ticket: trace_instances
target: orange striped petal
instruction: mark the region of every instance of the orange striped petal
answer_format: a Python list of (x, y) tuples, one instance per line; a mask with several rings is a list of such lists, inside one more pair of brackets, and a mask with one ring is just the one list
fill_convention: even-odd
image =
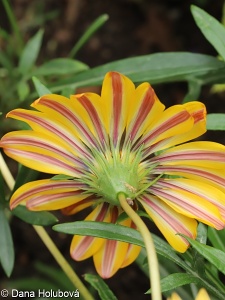
[(131, 105), (135, 90), (134, 84), (131, 80), (119, 73), (115, 72), (110, 72), (106, 74), (103, 82), (101, 95), (104, 114), (103, 118), (105, 127), (107, 132), (112, 138), (114, 146), (116, 146), (118, 140), (122, 135), (124, 131), (125, 127), (127, 123), (127, 117), (128, 107)]
[(170, 175), (180, 176), (207, 183), (219, 189), (225, 193), (225, 169), (214, 169), (202, 167), (189, 166), (185, 166), (181, 165), (182, 166), (157, 166), (154, 170), (154, 174), (159, 174), (164, 173)]
[[(122, 242), (113, 240), (104, 240), (104, 242), (101, 248), (94, 254), (93, 258), (95, 266), (96, 269), (99, 275), (103, 278), (109, 278), (113, 276), (121, 267), (126, 258), (129, 244), (127, 243)], [(118, 216), (118, 212), (117, 207), (114, 207), (112, 213), (112, 217), (111, 222), (115, 223)], [(127, 219), (119, 223), (122, 225), (127, 226), (129, 227), (130, 223), (130, 219)]]
[(127, 138), (128, 139), (134, 142), (139, 137), (145, 132), (146, 128), (150, 126), (158, 117), (163, 111), (165, 107), (159, 100), (156, 95), (152, 87), (148, 83), (144, 83), (139, 85), (135, 91), (133, 101), (130, 101), (128, 109), (128, 114), (126, 134)]
[(213, 204), (214, 206), (218, 208), (221, 215), (224, 221), (225, 221), (225, 193), (219, 189), (214, 187), (210, 184), (207, 184), (203, 182), (199, 181), (181, 178), (176, 178), (178, 179), (172, 179), (168, 180), (169, 184), (170, 184), (170, 188), (177, 188), (183, 190), (185, 190), (206, 200)]
[(178, 233), (183, 234), (189, 237), (195, 239), (197, 232), (197, 222), (193, 219), (185, 216), (178, 213), (165, 203), (155, 196), (148, 195), (139, 199), (148, 214), (165, 237), (171, 246), (176, 250), (182, 253), (186, 251), (189, 246), (189, 244), (186, 239), (178, 235)]
[(88, 196), (82, 194), (82, 189), (84, 189), (85, 185), (77, 183), (72, 180), (53, 180), (45, 179), (27, 183), (18, 188), (12, 196), (10, 200), (10, 205), (11, 209), (15, 208), (17, 205), (26, 203), (26, 206), (31, 210), (39, 211), (44, 210), (56, 210), (77, 203)]
[(197, 166), (211, 168), (216, 168), (220, 169), (225, 167), (225, 146), (218, 143), (212, 142), (200, 141), (202, 142), (196, 141), (197, 142), (192, 142), (177, 146), (164, 151), (162, 154), (156, 156), (151, 159), (151, 163), (158, 163), (162, 165), (179, 165), (181, 164), (185, 166)]
[(190, 114), (193, 118), (194, 119), (194, 123), (191, 129), (188, 131), (181, 134), (175, 135), (168, 138), (162, 140), (152, 146), (150, 146), (148, 150), (148, 154), (150, 154), (154, 152), (163, 150), (163, 149), (189, 141), (196, 138), (200, 136), (206, 132), (206, 112), (205, 105), (200, 102), (194, 101), (184, 104), (183, 106)]
[[(78, 131), (72, 128), (75, 127), (70, 125), (69, 121), (62, 123), (57, 119), (54, 113), (46, 115), (46, 114), (36, 111), (27, 110), (23, 109), (15, 109), (7, 114), (7, 117), (9, 117), (26, 122), (32, 129), (38, 133), (48, 135), (50, 140), (52, 137), (56, 140), (76, 156), (79, 154), (80, 155), (88, 157), (90, 156), (87, 150), (81, 142), (76, 136), (75, 133)], [(18, 134), (19, 137), (19, 131)]]
[[(136, 245), (130, 244), (129, 243), (126, 256), (123, 262), (123, 263), (120, 268), (123, 268), (129, 265), (134, 262), (140, 253), (141, 249), (141, 247)], [(129, 227), (132, 227), (130, 228), (136, 229), (137, 228), (134, 223), (130, 220), (130, 224)]]
[[(83, 260), (92, 256), (102, 247), (104, 243), (104, 239), (90, 236), (79, 236), (77, 235), (73, 237), (70, 249), (70, 253), (73, 259), (77, 260), (78, 261)], [(88, 217), (84, 220), (91, 221), (106, 222), (110, 222), (111, 220), (111, 209), (108, 204), (104, 203), (103, 203), (99, 205), (88, 215)]]
[[(177, 212), (190, 218), (194, 218), (204, 223), (217, 229), (221, 229), (224, 228), (224, 223), (218, 208), (214, 205), (211, 202), (216, 202), (216, 196), (218, 196), (218, 199), (222, 201), (221, 194), (214, 195), (210, 192), (210, 188), (206, 190), (210, 193), (208, 196), (202, 191), (203, 187), (208, 188), (203, 184), (201, 187), (201, 183), (194, 181), (190, 181), (183, 179), (167, 179), (169, 180), (162, 179), (157, 182), (154, 186), (150, 188), (151, 192), (152, 193), (161, 199), (174, 209)], [(211, 199), (210, 203), (207, 199)]]
[(85, 165), (68, 150), (64, 146), (64, 145), (61, 141), (47, 135), (43, 133), (39, 133), (28, 130), (24, 130), (26, 131), (12, 132), (8, 133), (2, 138), (1, 143), (1, 147), (3, 147), (6, 154), (17, 161), (26, 166), (39, 171), (52, 174), (61, 174), (70, 175), (75, 177), (79, 177), (83, 172)]
[(66, 207), (62, 209), (62, 213), (65, 215), (71, 215), (75, 214), (80, 211), (95, 204), (100, 200), (92, 195), (86, 198), (85, 198), (77, 203), (74, 204)]
[(102, 106), (103, 106), (102, 100), (100, 96), (93, 93), (86, 93), (79, 95), (75, 95), (77, 100), (84, 108), (87, 112), (91, 121), (91, 126), (89, 125), (91, 128), (93, 133), (98, 140), (99, 144), (103, 147), (104, 150), (106, 144), (108, 143), (108, 136), (106, 132), (102, 122), (104, 113), (102, 110)]
[(182, 134), (188, 131), (193, 127), (194, 121), (193, 117), (190, 114), (182, 105), (176, 105), (167, 109), (146, 129), (146, 132), (137, 144), (136, 148), (143, 144), (144, 144), (146, 149), (152, 145), (164, 139), (177, 135)]
[[(50, 95), (46, 95), (40, 98), (31, 105), (36, 109), (46, 114), (46, 116), (50, 117), (54, 120), (61, 124), (64, 124), (68, 130), (73, 136), (82, 141), (89, 146), (98, 147), (98, 144), (94, 135), (95, 129), (92, 122), (90, 117), (89, 112), (85, 106), (74, 96), (71, 97), (71, 99), (57, 95), (52, 94)], [(96, 96), (97, 98), (101, 98), (97, 95)]]

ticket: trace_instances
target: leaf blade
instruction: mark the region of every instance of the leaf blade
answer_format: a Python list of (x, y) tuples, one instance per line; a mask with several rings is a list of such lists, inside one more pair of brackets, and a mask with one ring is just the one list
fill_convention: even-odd
[(87, 282), (91, 284), (91, 286), (95, 288), (97, 291), (101, 299), (102, 300), (109, 300), (107, 299), (113, 300), (117, 300), (116, 296), (113, 293), (109, 288), (108, 286), (100, 276), (92, 274), (86, 274), (85, 273), (84, 278)]
[(5, 215), (3, 205), (0, 205), (0, 234), (1, 238), (0, 243), (0, 261), (3, 268), (7, 276), (10, 277), (11, 274), (14, 266), (15, 255), (13, 241), (11, 231), (8, 221)]
[(217, 20), (206, 12), (200, 8), (194, 5), (191, 6), (191, 11), (197, 25), (198, 26), (205, 37), (212, 45), (222, 57), (224, 61), (225, 59), (225, 27)]
[(39, 53), (42, 41), (44, 31), (41, 29), (28, 41), (23, 50), (19, 61), (18, 68), (21, 74), (26, 74), (33, 66), (36, 60)]

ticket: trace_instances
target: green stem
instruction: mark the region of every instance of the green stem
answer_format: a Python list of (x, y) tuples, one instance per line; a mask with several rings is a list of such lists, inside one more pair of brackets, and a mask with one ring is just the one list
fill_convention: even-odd
[(121, 206), (137, 227), (142, 236), (145, 246), (147, 254), (149, 271), (150, 279), (150, 284), (152, 292), (152, 300), (161, 300), (162, 298), (160, 284), (160, 279), (158, 263), (157, 257), (153, 240), (151, 236), (151, 234), (149, 230), (138, 214), (131, 208), (127, 201), (125, 194), (121, 192), (122, 193), (118, 193), (118, 199), (120, 203)]
[(42, 226), (39, 226), (33, 225), (33, 227), (48, 249), (59, 265), (70, 280), (79, 291), (80, 294), (87, 300), (94, 300), (94, 299), (72, 268), (58, 249)]
[[(39, 226), (33, 225), (33, 227), (41, 239), (55, 259), (67, 276), (78, 290), (85, 300), (94, 300), (94, 299), (85, 286), (79, 278), (72, 268), (58, 249), (48, 234), (42, 226)], [(3, 158), (1, 152), (0, 154), (0, 169), (3, 177), (10, 190), (12, 190), (15, 184), (15, 181), (8, 167)]]

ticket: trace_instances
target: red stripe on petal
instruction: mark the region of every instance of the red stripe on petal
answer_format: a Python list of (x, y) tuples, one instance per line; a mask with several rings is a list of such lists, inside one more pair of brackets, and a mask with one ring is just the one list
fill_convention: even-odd
[(79, 97), (77, 97), (77, 100), (81, 103), (88, 113), (94, 125), (100, 141), (103, 146), (105, 143), (105, 136), (103, 132), (102, 127), (101, 120), (100, 120), (97, 112), (95, 108), (88, 98), (84, 94)]
[(44, 179), (45, 180), (41, 180), (30, 182), (29, 182), (25, 184), (16, 190), (16, 191), (13, 195), (10, 201), (10, 208), (12, 209), (22, 202), (25, 201), (31, 197), (35, 197), (37, 195), (41, 193), (45, 193), (49, 191), (54, 190), (56, 194), (58, 192), (57, 191), (62, 189), (66, 191), (66, 190), (70, 191), (73, 190), (74, 194), (74, 195), (79, 194), (80, 194), (84, 191), (81, 190), (86, 188), (85, 184), (77, 183), (75, 181), (69, 180), (64, 181)]
[[(143, 139), (141, 139), (135, 148), (136, 150), (140, 145), (144, 144), (148, 144), (147, 145), (154, 142), (160, 135), (172, 128), (190, 119), (190, 115), (187, 111), (183, 110), (174, 115), (170, 118), (168, 119), (164, 122), (155, 126), (150, 132), (149, 134), (145, 135), (144, 135)], [(146, 151), (146, 155), (148, 155), (148, 151)]]
[(43, 114), (35, 112), (29, 111), (24, 110), (24, 111), (19, 110), (15, 110), (11, 112), (9, 116), (15, 117), (14, 116), (33, 122), (49, 131), (50, 134), (54, 134), (56, 137), (60, 137), (63, 141), (65, 141), (80, 153), (80, 154), (90, 158), (89, 154), (83, 146), (81, 149), (81, 144), (79, 145), (75, 142), (76, 140), (75, 138), (69, 137), (69, 131), (67, 132), (64, 131), (63, 128), (64, 127), (60, 128), (57, 123), (56, 123), (51, 120), (51, 121), (46, 118), (43, 118)]
[[(181, 233), (187, 236), (192, 237), (192, 234), (188, 231), (186, 227), (184, 227), (182, 223), (177, 221), (176, 223), (174, 220), (174, 219), (160, 207), (160, 201), (158, 205), (146, 197), (142, 197), (143, 201), (150, 207), (158, 213), (168, 224), (176, 233)], [(189, 244), (186, 239), (183, 239), (186, 244), (189, 245)]]
[(113, 139), (114, 145), (116, 145), (118, 138), (119, 134), (120, 120), (122, 117), (122, 109), (123, 91), (121, 78), (120, 74), (113, 72), (111, 72), (112, 83), (113, 101)]
[[(86, 252), (89, 247), (91, 247), (92, 243), (93, 243), (98, 240), (98, 238), (90, 236), (85, 236), (81, 238), (79, 243), (76, 246), (74, 250), (72, 246), (71, 251), (72, 249), (71, 254), (74, 260), (82, 260), (85, 252)], [(104, 203), (95, 209), (99, 209), (98, 213), (93, 220), (93, 221), (100, 222), (104, 222), (109, 212), (109, 204), (105, 203)], [(90, 218), (88, 217), (84, 220), (88, 220)], [(91, 215), (90, 213), (89, 217)], [(73, 237), (76, 238), (76, 237), (77, 236)]]
[(90, 135), (89, 131), (88, 131), (77, 117), (68, 109), (63, 105), (50, 99), (46, 99), (43, 97), (44, 98), (40, 98), (39, 103), (40, 103), (51, 109), (56, 111), (66, 118), (66, 119), (71, 121), (71, 123), (75, 125), (82, 133), (83, 136), (85, 136), (89, 143), (96, 147), (97, 145), (95, 140), (92, 135)]
[(136, 117), (136, 121), (134, 124), (130, 134), (130, 139), (133, 140), (140, 127), (146, 118), (153, 106), (155, 101), (154, 96), (154, 91), (150, 86), (148, 90), (147, 90), (145, 95), (142, 101), (142, 103), (139, 109), (138, 113)]

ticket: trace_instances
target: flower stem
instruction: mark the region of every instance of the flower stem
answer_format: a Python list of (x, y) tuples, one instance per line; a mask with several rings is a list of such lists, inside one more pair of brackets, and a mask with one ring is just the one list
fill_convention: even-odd
[(72, 268), (58, 249), (42, 226), (39, 226), (33, 225), (34, 228), (37, 233), (52, 255), (73, 284), (77, 288), (84, 298), (86, 300), (95, 300), (83, 284)]
[[(78, 289), (80, 294), (82, 295), (85, 300), (94, 300), (93, 296), (92, 296), (72, 268), (58, 249), (48, 234), (42, 226), (39, 226), (33, 225), (33, 227), (39, 236), (50, 252), (64, 272), (74, 285), (76, 289)], [(8, 167), (3, 158), (1, 152), (0, 154), (0, 169), (3, 177), (10, 190), (12, 190), (15, 184), (15, 181)]]
[(160, 284), (160, 279), (158, 263), (157, 257), (153, 240), (151, 234), (149, 230), (138, 214), (135, 213), (135, 212), (130, 206), (127, 201), (127, 199), (124, 193), (118, 193), (118, 199), (120, 203), (121, 206), (137, 227), (142, 236), (145, 246), (147, 254), (149, 270), (150, 280), (150, 284), (152, 292), (152, 300), (161, 300), (162, 298)]

